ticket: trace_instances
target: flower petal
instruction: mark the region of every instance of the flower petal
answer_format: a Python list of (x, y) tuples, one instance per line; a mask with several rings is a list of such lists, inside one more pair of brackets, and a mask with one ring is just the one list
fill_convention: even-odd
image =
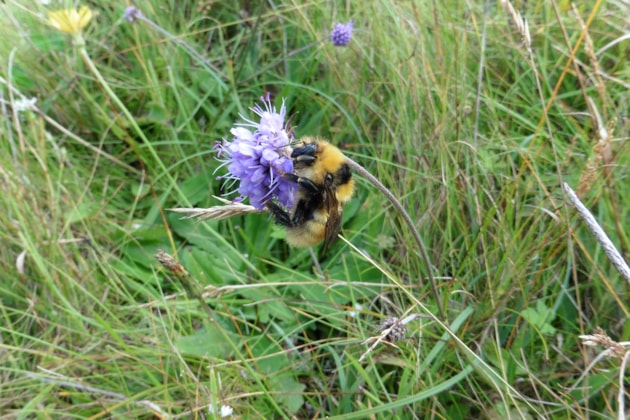
[(290, 136), (285, 126), (286, 107), (283, 99), (279, 114), (271, 103), (270, 96), (261, 97), (261, 103), (250, 108), (259, 118), (258, 122), (240, 116), (246, 122), (240, 122), (231, 127), (232, 141), (223, 141), (220, 148), (216, 148), (218, 155), (229, 173), (223, 177), (232, 182), (238, 182), (238, 193), (248, 198), (251, 205), (259, 209), (263, 207), (267, 201), (274, 200), (287, 207), (292, 206), (295, 189), (295, 183), (287, 180), (281, 174), (285, 172), (293, 173), (293, 161), (289, 158), (291, 153)]
[(75, 34), (81, 31), (89, 23), (93, 16), (91, 9), (86, 6), (81, 6), (79, 10), (73, 9), (64, 9), (48, 13), (49, 24), (59, 30), (66, 33)]

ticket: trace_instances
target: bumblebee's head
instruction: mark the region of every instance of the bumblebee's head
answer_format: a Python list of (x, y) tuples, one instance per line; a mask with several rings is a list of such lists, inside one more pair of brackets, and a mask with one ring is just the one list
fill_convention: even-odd
[(297, 174), (329, 189), (336, 189), (342, 186), (346, 186), (350, 194), (353, 188), (352, 175), (350, 167), (344, 154), (336, 147), (324, 140), (310, 137), (305, 137), (294, 149), (291, 156), (294, 161), (294, 167)]

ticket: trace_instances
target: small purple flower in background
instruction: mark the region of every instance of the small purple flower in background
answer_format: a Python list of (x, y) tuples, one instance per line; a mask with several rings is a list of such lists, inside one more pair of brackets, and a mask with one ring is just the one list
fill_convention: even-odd
[(124, 17), (129, 23), (133, 23), (138, 19), (139, 19), (143, 17), (142, 13), (137, 7), (133, 6), (130, 6), (125, 9), (124, 16)]
[(290, 157), (292, 150), (290, 146), (291, 136), (285, 126), (286, 109), (284, 99), (279, 113), (272, 104), (268, 93), (265, 97), (261, 97), (262, 106), (258, 104), (250, 109), (260, 118), (258, 122), (241, 117), (245, 122), (235, 124), (230, 131), (233, 136), (231, 141), (224, 141), (215, 145), (214, 149), (217, 153), (217, 158), (223, 162), (223, 166), (227, 165), (228, 174), (220, 178), (232, 181), (230, 185), (238, 183), (239, 199), (249, 198), (250, 204), (258, 209), (262, 209), (267, 201), (274, 200), (288, 208), (292, 208), (296, 184), (283, 178), (282, 173), (286, 172), (293, 173), (293, 163)]
[(334, 46), (347, 46), (351, 40), (353, 28), (353, 20), (350, 20), (347, 24), (338, 23), (332, 31), (330, 37), (330, 39)]

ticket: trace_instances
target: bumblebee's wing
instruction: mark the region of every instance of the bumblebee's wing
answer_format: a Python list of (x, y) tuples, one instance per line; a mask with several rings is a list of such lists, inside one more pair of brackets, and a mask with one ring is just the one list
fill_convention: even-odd
[(340, 207), (334, 191), (327, 188), (324, 200), (324, 204), (328, 212), (328, 217), (325, 228), (325, 235), (324, 244), (322, 249), (322, 253), (326, 251), (328, 247), (332, 245), (336, 240), (341, 228), (343, 211)]

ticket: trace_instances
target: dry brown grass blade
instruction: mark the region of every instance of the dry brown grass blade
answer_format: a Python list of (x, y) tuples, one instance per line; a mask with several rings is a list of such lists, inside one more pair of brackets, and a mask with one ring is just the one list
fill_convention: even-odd
[(166, 210), (186, 215), (183, 219), (197, 219), (198, 221), (211, 220), (220, 220), (241, 215), (252, 214), (266, 213), (267, 209), (258, 209), (250, 205), (234, 202), (215, 196), (212, 197), (224, 203), (224, 205), (209, 207), (211, 208), (171, 208)]
[(593, 233), (599, 243), (610, 260), (623, 278), (630, 284), (630, 268), (605, 232), (597, 222), (595, 218), (579, 199), (575, 192), (571, 188), (568, 184), (564, 183), (563, 188), (570, 202), (576, 209), (589, 228)]

